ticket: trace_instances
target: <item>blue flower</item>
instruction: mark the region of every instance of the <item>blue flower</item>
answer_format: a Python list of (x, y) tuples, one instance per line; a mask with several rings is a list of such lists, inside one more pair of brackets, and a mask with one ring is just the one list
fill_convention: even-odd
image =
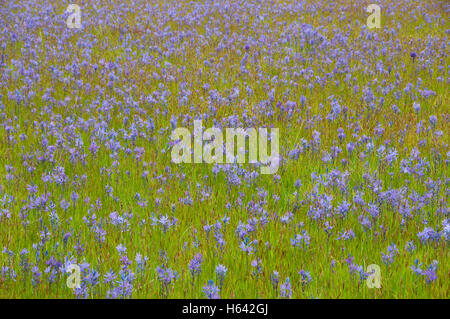
[(203, 259), (203, 255), (199, 253), (197, 254), (196, 254), (190, 262), (189, 265), (189, 270), (190, 270), (193, 277), (200, 274), (201, 270), (201, 266)]
[(289, 277), (287, 277), (285, 281), (285, 282), (280, 285), (280, 294), (282, 298), (291, 298), (292, 294), (291, 285)]
[(117, 247), (116, 245), (116, 249), (119, 253), (121, 255), (125, 253), (126, 253), (127, 250), (126, 247), (121, 244), (120, 243)]
[(209, 280), (207, 286), (206, 284), (203, 288), (203, 291), (208, 299), (220, 299), (220, 294), (219, 296), (220, 289), (216, 286), (214, 284), (213, 280)]

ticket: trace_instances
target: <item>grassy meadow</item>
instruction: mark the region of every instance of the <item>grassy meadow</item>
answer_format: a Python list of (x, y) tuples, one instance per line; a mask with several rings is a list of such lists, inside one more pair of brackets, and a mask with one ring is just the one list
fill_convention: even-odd
[[(0, 3), (0, 298), (439, 298), (448, 298), (450, 289), (449, 150), (449, 5), (444, 1), (375, 1), (381, 8), (381, 28), (367, 29), (367, 1), (99, 1), (80, 1), (81, 29), (66, 26), (68, 1), (7, 1)], [(180, 126), (192, 130), (194, 119), (201, 119), (204, 127), (279, 128), (279, 168), (275, 174), (260, 175), (260, 165), (247, 163), (173, 164), (171, 132)], [(371, 274), (366, 270), (369, 264), (380, 265), (381, 288), (369, 288), (366, 283)], [(77, 289), (67, 287), (70, 264), (79, 265), (82, 279)]]

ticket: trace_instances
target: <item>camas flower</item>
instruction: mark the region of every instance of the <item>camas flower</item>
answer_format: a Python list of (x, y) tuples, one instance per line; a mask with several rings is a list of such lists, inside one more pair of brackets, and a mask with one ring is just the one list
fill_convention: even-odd
[(285, 282), (280, 285), (280, 296), (283, 298), (291, 298), (292, 294), (291, 285), (289, 277), (287, 277), (285, 281)]
[(208, 299), (220, 299), (220, 297), (219, 293), (220, 289), (216, 286), (214, 284), (213, 280), (209, 280), (207, 286), (206, 284), (203, 288), (203, 291)]
[(312, 278), (309, 272), (310, 271), (300, 270), (299, 273), (301, 277), (301, 281), (303, 286), (307, 286), (312, 280)]
[(423, 231), (418, 233), (417, 235), (421, 241), (422, 243), (435, 242), (439, 241), (440, 237), (440, 235), (438, 231), (430, 227), (425, 227)]
[(164, 266), (158, 266), (156, 269), (158, 279), (166, 285), (168, 285), (172, 283), (177, 280), (178, 276), (178, 274), (175, 270), (175, 273), (171, 268), (167, 268), (163, 265)]
[(201, 270), (201, 266), (203, 259), (203, 255), (199, 253), (197, 254), (196, 254), (190, 262), (189, 265), (189, 269), (193, 277), (200, 274)]
[(291, 244), (293, 247), (297, 247), (305, 249), (309, 247), (310, 245), (310, 237), (306, 231), (307, 230), (302, 230), (302, 234), (296, 234), (294, 238), (292, 239), (291, 240)]

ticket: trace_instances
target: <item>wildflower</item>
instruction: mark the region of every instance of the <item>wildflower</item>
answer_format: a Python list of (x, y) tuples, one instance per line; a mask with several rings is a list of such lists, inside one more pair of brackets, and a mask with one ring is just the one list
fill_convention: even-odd
[(164, 297), (167, 297), (169, 290), (169, 285), (174, 283), (178, 278), (178, 273), (170, 268), (168, 268), (164, 265), (160, 266), (159, 265), (156, 269), (158, 280), (160, 281), (162, 288), (162, 292)]
[(425, 279), (427, 284), (433, 283), (432, 282), (437, 280), (437, 275), (435, 271), (431, 269), (427, 269), (427, 270), (423, 272), (423, 274), (426, 278)]
[(413, 271), (414, 274), (421, 277), (425, 277), (425, 281), (427, 284), (431, 284), (433, 282), (437, 280), (437, 267), (438, 263), (436, 259), (424, 270), (421, 269), (422, 264), (416, 259), (413, 266), (410, 267)]
[(190, 270), (193, 277), (200, 274), (201, 270), (201, 266), (203, 258), (202, 254), (198, 253), (199, 254), (196, 254), (190, 262), (189, 265), (189, 270)]
[(114, 289), (112, 295), (115, 298), (119, 298), (124, 299), (132, 296), (132, 291), (133, 287), (131, 282), (128, 277), (127, 279), (126, 277), (122, 277), (117, 283), (117, 285)]
[(24, 248), (20, 253), (19, 255), (20, 257), (20, 265), (25, 273), (27, 273), (30, 267), (29, 263), (28, 254), (28, 250)]
[(109, 272), (104, 275), (104, 283), (107, 284), (113, 283), (116, 278), (116, 276), (113, 270), (110, 270)]
[(430, 227), (425, 227), (423, 231), (418, 233), (417, 235), (421, 241), (422, 243), (433, 242), (439, 241), (440, 237), (439, 232)]
[(224, 265), (220, 264), (218, 266), (217, 264), (215, 271), (217, 276), (218, 276), (219, 282), (219, 286), (220, 290), (222, 288), (225, 277), (228, 270)]
[(88, 284), (92, 287), (93, 287), (99, 284), (99, 280), (100, 274), (93, 269), (91, 268), (86, 276), (85, 281)]
[(420, 263), (419, 265), (419, 261), (420, 260), (416, 259), (413, 266), (410, 267), (413, 271), (414, 274), (419, 275), (423, 275), (423, 270), (421, 268), (422, 264)]
[(291, 285), (289, 277), (287, 277), (285, 281), (285, 282), (280, 285), (280, 294), (282, 298), (291, 298), (292, 294)]
[(156, 270), (157, 271), (158, 279), (159, 280), (163, 282), (163, 283), (167, 285), (173, 282), (177, 279), (178, 275), (176, 271), (174, 272), (171, 268), (167, 268), (164, 266), (158, 266)]
[(120, 245), (116, 246), (116, 249), (119, 253), (121, 255), (125, 253), (126, 253), (127, 250), (126, 247), (125, 248), (122, 244), (118, 244)]
[(292, 246), (301, 248), (305, 249), (309, 247), (310, 245), (310, 237), (307, 233), (305, 229), (304, 231), (303, 229), (302, 234), (296, 234), (294, 238), (292, 239), (291, 240), (291, 244)]
[(251, 266), (255, 268), (256, 269), (252, 271), (252, 273), (257, 279), (260, 273), (262, 273), (261, 261), (257, 258), (258, 259), (254, 259), (251, 263)]
[(255, 242), (247, 240), (249, 239), (248, 238), (247, 236), (244, 241), (242, 241), (240, 245), (240, 249), (244, 252), (245, 252), (249, 255), (251, 255), (252, 254), (254, 249), (252, 245)]
[(220, 297), (219, 293), (220, 289), (216, 286), (214, 284), (213, 280), (209, 280), (207, 286), (206, 284), (203, 288), (203, 291), (208, 299), (220, 299)]
[(300, 98), (300, 102), (302, 106), (304, 106), (306, 102), (306, 98), (303, 94)]
[(135, 259), (137, 266), (138, 272), (143, 272), (145, 269), (146, 264), (149, 259), (147, 256), (143, 257), (141, 257), (143, 256), (139, 253), (138, 252), (135, 258)]
[(448, 219), (444, 219), (442, 222), (443, 230), (441, 231), (441, 235), (444, 240), (449, 241), (450, 241), (450, 220)]
[(272, 285), (275, 291), (277, 291), (278, 286), (279, 282), (279, 274), (278, 272), (274, 270), (270, 277)]
[(304, 287), (308, 285), (312, 280), (312, 278), (309, 272), (310, 271), (300, 270), (299, 273), (301, 277), (302, 286)]
[(69, 232), (65, 234), (63, 238), (63, 241), (64, 245), (67, 245), (67, 243), (69, 239), (69, 238), (73, 235)]
[(429, 118), (429, 122), (433, 128), (436, 126), (437, 121), (437, 117), (435, 115), (431, 115)]
[(416, 246), (415, 246), (413, 241), (411, 240), (410, 242), (409, 240), (405, 246), (406, 250), (411, 253), (416, 249)]
[(354, 274), (359, 276), (359, 279), (361, 282), (366, 280), (368, 278), (369, 274), (370, 273), (365, 272), (363, 266), (355, 264), (353, 261), (354, 259), (350, 254), (349, 257), (345, 260), (349, 268), (349, 270), (350, 274)]
[(344, 240), (342, 241), (350, 240), (355, 238), (355, 234), (352, 229), (348, 229), (350, 230), (344, 230), (340, 233), (338, 234), (337, 239), (338, 240)]
[(40, 282), (41, 277), (41, 273), (38, 266), (33, 266), (31, 270), (32, 276), (32, 282), (33, 286), (34, 286)]
[(387, 254), (381, 253), (382, 255), (383, 262), (388, 265), (392, 263), (393, 263), (394, 259), (398, 252), (398, 250), (395, 244), (391, 244), (393, 245), (388, 246), (387, 250)]

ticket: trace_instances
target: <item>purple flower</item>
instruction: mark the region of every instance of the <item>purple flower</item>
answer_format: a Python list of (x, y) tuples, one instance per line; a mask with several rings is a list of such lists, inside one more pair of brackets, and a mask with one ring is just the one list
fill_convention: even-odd
[(425, 280), (427, 284), (433, 283), (432, 282), (437, 280), (437, 275), (435, 271), (431, 269), (427, 269), (427, 270), (423, 272), (423, 275), (426, 277)]
[(110, 270), (109, 272), (104, 275), (104, 282), (105, 284), (109, 284), (113, 283), (113, 282), (116, 278), (116, 276), (113, 270)]
[(196, 254), (190, 262), (189, 265), (189, 270), (190, 270), (193, 277), (200, 274), (201, 270), (201, 266), (203, 259), (203, 255), (199, 253), (197, 254)]
[(291, 285), (289, 277), (287, 277), (285, 281), (285, 282), (280, 285), (280, 296), (283, 298), (291, 298), (292, 294)]
[(306, 98), (303, 94), (300, 98), (300, 102), (302, 106), (304, 106), (306, 102)]
[(398, 252), (398, 250), (395, 244), (393, 244), (387, 248), (387, 254), (381, 253), (383, 262), (388, 265), (392, 263), (393, 263), (394, 259)]
[(177, 280), (178, 276), (177, 272), (176, 271), (174, 272), (171, 268), (167, 268), (164, 266), (158, 266), (156, 269), (158, 279), (166, 285), (168, 285), (173, 282)]
[(32, 276), (32, 282), (33, 286), (34, 286), (40, 282), (41, 277), (41, 273), (38, 266), (33, 266), (31, 270)]
[(121, 255), (125, 253), (126, 253), (127, 250), (126, 247), (121, 244), (120, 243), (117, 247), (116, 245), (116, 249), (119, 253)]
[(422, 264), (420, 263), (419, 265), (419, 261), (420, 260), (416, 259), (414, 265), (410, 267), (413, 271), (413, 273), (420, 276), (423, 275), (423, 270), (421, 268)]
[(67, 245), (67, 243), (69, 239), (69, 238), (73, 235), (69, 232), (65, 234), (63, 238), (63, 241), (64, 245)]
[(291, 240), (291, 244), (293, 247), (297, 247), (305, 249), (309, 247), (310, 245), (310, 237), (306, 231), (307, 230), (302, 230), (302, 234), (296, 234), (294, 238), (292, 239)]
[(61, 207), (64, 211), (68, 209), (70, 205), (70, 202), (67, 201), (63, 199), (62, 201), (61, 199), (60, 205)]
[(254, 268), (255, 268), (252, 272), (253, 275), (257, 278), (258, 278), (259, 274), (263, 273), (262, 272), (261, 260), (258, 257), (251, 262), (251, 266)]
[(450, 221), (449, 219), (445, 219), (442, 221), (442, 225), (443, 229), (441, 232), (441, 236), (442, 236), (444, 240), (449, 241), (450, 241)]
[(114, 291), (112, 295), (116, 298), (119, 298), (124, 299), (132, 296), (132, 291), (133, 287), (130, 281), (125, 278), (123, 278), (117, 282), (117, 286), (114, 289)]
[(206, 284), (203, 288), (203, 291), (208, 299), (220, 299), (220, 297), (219, 293), (220, 289), (216, 286), (214, 284), (213, 280), (209, 280), (207, 286)]
[(438, 279), (436, 271), (437, 273), (438, 264), (437, 260), (435, 260), (428, 266), (426, 270), (422, 270), (421, 268), (422, 264), (420, 263), (419, 265), (419, 260), (416, 259), (413, 266), (410, 267), (417, 276), (424, 276), (427, 284), (430, 284)]
[(274, 270), (270, 277), (272, 285), (275, 291), (277, 291), (278, 286), (279, 282), (279, 274), (278, 272)]
[(301, 277), (302, 286), (307, 286), (312, 280), (312, 278), (309, 272), (310, 271), (300, 270), (299, 273)]
[(415, 246), (413, 241), (411, 240), (410, 242), (409, 240), (405, 246), (406, 250), (411, 253), (416, 249), (416, 246)]
[(145, 267), (149, 258), (145, 256), (146, 257), (141, 257), (143, 256), (139, 253), (136, 254), (135, 260), (137, 265), (138, 271), (143, 272), (145, 269)]
[(219, 286), (221, 287), (223, 286), (223, 282), (225, 278), (226, 274), (228, 270), (224, 265), (220, 264), (216, 266), (215, 270), (217, 277), (218, 275), (219, 282)]
[(430, 227), (425, 227), (423, 231), (418, 233), (417, 235), (421, 241), (422, 243), (435, 242), (439, 241), (440, 237), (440, 235), (438, 231)]
[(88, 273), (85, 278), (85, 282), (91, 286), (92, 287), (93, 287), (99, 284), (99, 282), (100, 274), (93, 269), (90, 269)]
[(431, 115), (429, 118), (429, 122), (433, 128), (436, 126), (437, 122), (437, 117), (435, 115)]

